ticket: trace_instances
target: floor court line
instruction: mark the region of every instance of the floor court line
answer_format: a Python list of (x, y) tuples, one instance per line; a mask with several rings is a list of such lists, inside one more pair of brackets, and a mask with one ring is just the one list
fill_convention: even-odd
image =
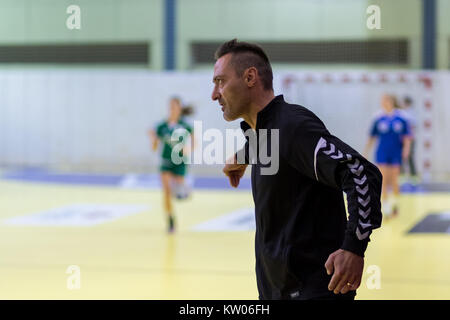
[[(2, 254), (0, 261), (0, 283), (3, 288), (0, 298), (49, 299), (53, 298), (114, 299), (257, 299), (254, 269), (254, 231), (195, 232), (193, 227), (244, 208), (252, 207), (251, 192), (197, 189), (189, 201), (174, 202), (179, 226), (178, 232), (172, 236), (166, 235), (164, 216), (161, 210), (161, 194), (159, 190), (125, 189), (107, 186), (88, 186), (32, 183), (14, 180), (0, 180), (0, 250)], [(365, 266), (376, 265), (381, 268), (381, 290), (370, 290), (364, 284), (358, 291), (357, 299), (450, 299), (448, 270), (450, 265), (450, 236), (444, 233), (406, 233), (430, 213), (448, 212), (450, 208), (450, 193), (409, 193), (400, 196), (401, 212), (397, 218), (384, 221), (381, 229), (375, 230), (366, 255)], [(8, 226), (2, 223), (5, 219), (79, 202), (88, 203), (117, 203), (122, 204), (149, 203), (151, 208), (143, 212), (91, 227), (32, 227)], [(67, 290), (65, 269), (72, 264), (77, 264), (81, 267), (83, 288), (76, 293)], [(371, 275), (364, 273), (362, 283), (366, 282)]]

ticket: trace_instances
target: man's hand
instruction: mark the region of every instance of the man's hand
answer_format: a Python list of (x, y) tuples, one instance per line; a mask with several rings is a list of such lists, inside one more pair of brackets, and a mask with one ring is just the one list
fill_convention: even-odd
[(336, 294), (340, 293), (344, 294), (351, 290), (355, 290), (360, 286), (364, 264), (364, 259), (361, 257), (349, 251), (339, 249), (331, 254), (325, 264), (325, 266), (328, 275), (334, 274), (333, 275), (329, 284), (328, 289)]
[(237, 188), (239, 184), (239, 182), (241, 178), (244, 174), (247, 166), (247, 164), (238, 164), (237, 165), (236, 160), (234, 155), (233, 157), (227, 160), (225, 166), (223, 170), (224, 174), (229, 177), (230, 183), (232, 187)]

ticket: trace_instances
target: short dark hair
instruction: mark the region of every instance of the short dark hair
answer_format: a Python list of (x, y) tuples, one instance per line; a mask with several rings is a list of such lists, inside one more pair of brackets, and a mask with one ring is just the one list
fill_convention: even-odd
[(273, 74), (269, 59), (261, 47), (255, 44), (245, 42), (241, 42), (236, 39), (234, 39), (224, 43), (216, 50), (215, 55), (216, 60), (229, 53), (233, 54), (230, 61), (232, 65), (233, 65), (238, 76), (241, 76), (245, 70), (251, 67), (255, 67), (262, 81), (264, 90), (273, 90)]
[(413, 101), (411, 97), (409, 96), (405, 96), (404, 99), (404, 104), (408, 105), (412, 105)]
[(184, 116), (189, 116), (193, 114), (194, 114), (194, 107), (191, 105), (184, 105), (182, 108), (181, 115)]

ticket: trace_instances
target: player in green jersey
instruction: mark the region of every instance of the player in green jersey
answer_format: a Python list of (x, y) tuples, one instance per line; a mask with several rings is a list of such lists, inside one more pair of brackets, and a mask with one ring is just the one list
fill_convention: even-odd
[[(190, 115), (193, 111), (192, 107), (182, 107), (181, 100), (177, 97), (173, 97), (170, 101), (169, 114), (168, 119), (163, 121), (158, 124), (155, 131), (150, 131), (150, 135), (152, 140), (152, 147), (153, 151), (157, 151), (159, 143), (162, 143), (161, 163), (160, 168), (161, 176), (161, 180), (163, 188), (164, 208), (168, 221), (168, 231), (172, 233), (175, 229), (172, 201), (172, 194), (175, 194), (178, 199), (185, 199), (188, 195), (187, 189), (184, 179), (186, 172), (186, 165), (184, 161), (180, 163), (176, 163), (172, 154), (175, 146), (182, 142), (188, 141), (190, 134), (191, 146), (191, 150), (194, 145), (193, 128), (183, 120), (183, 116)], [(184, 159), (190, 152), (188, 145), (184, 145), (178, 154), (179, 158)], [(179, 139), (172, 139), (176, 129)], [(178, 149), (174, 150), (176, 154)]]

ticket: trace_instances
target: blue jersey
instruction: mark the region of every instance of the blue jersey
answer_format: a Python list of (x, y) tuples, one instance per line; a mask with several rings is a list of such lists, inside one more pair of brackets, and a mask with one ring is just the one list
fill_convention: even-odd
[(396, 111), (391, 114), (383, 114), (377, 117), (373, 124), (371, 131), (371, 136), (379, 139), (376, 154), (376, 162), (382, 164), (401, 164), (403, 143), (403, 138), (410, 135), (410, 129), (407, 120), (398, 112)]

